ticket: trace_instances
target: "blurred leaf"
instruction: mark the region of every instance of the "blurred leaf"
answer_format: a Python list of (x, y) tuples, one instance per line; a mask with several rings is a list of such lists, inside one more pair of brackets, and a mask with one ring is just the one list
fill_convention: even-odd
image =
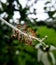
[(50, 1), (48, 1), (45, 3), (46, 5), (50, 3)]

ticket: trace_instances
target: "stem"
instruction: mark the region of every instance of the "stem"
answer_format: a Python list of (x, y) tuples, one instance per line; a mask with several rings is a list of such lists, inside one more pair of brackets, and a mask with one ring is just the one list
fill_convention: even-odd
[(27, 34), (23, 32), (11, 24), (7, 22), (7, 21), (0, 17), (0, 20), (13, 29), (16, 30), (25, 36), (27, 36), (40, 42), (42, 42), (42, 39), (38, 38), (35, 37)]

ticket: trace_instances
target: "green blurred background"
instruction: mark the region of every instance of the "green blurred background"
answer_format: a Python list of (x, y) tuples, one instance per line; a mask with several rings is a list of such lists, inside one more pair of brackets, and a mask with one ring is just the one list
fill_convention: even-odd
[[(5, 24), (1, 21), (0, 22), (0, 65), (43, 65), (43, 63), (42, 62), (38, 62), (37, 59), (37, 51), (34, 46), (29, 45), (25, 45), (25, 42), (22, 42), (18, 40), (15, 38), (11, 38), (12, 33), (12, 29)], [(5, 0), (8, 2), (4, 3), (3, 4), (2, 0), (0, 2), (1, 6), (0, 11), (0, 15), (2, 18), (2, 15), (5, 11), (8, 16), (4, 15), (6, 16), (3, 16), (4, 19), (10, 23), (16, 26), (18, 24), (16, 23), (15, 22), (13, 18), (14, 14), (14, 11), (18, 11), (20, 13), (20, 17), (17, 21), (21, 24), (22, 20), (23, 21), (31, 28), (36, 32), (37, 36), (38, 37), (43, 38), (46, 34), (48, 37), (44, 42), (49, 45), (54, 45), (56, 48), (56, 18), (55, 20), (56, 17), (53, 17), (54, 14), (56, 14), (56, 10), (52, 11), (48, 10), (50, 11), (47, 11), (47, 13), (49, 16), (49, 18), (43, 21), (42, 20), (38, 21), (36, 21), (36, 18), (29, 19), (28, 16), (27, 11), (29, 11), (30, 7), (33, 7), (31, 6), (27, 6), (23, 8), (22, 5), (19, 0)], [(34, 15), (38, 14), (34, 11), (37, 9), (33, 9), (33, 13), (30, 12), (29, 14), (34, 14)], [(36, 45), (37, 43), (38, 45), (38, 41), (35, 40), (35, 41), (32, 42)], [(16, 2), (18, 6), (17, 7), (16, 9), (15, 6), (17, 6), (12, 3), (15, 2)], [(33, 5), (37, 3), (35, 2), (38, 2), (38, 0), (35, 0), (33, 4)], [(50, 1), (46, 1), (45, 5), (46, 3), (46, 5), (50, 3)], [(53, 52), (55, 57), (56, 59), (56, 52)], [(46, 10), (46, 8), (48, 7), (44, 7), (45, 12)], [(52, 19), (52, 20), (48, 22), (49, 21), (46, 21), (50, 19)], [(27, 3), (31, 1), (29, 0), (27, 0)], [(35, 22), (30, 21), (32, 20)], [(51, 6), (50, 8), (52, 8)]]

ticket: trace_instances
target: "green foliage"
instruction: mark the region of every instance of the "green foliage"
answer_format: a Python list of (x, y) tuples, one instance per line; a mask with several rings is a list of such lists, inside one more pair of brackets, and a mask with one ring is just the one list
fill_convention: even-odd
[(52, 44), (56, 46), (55, 42), (56, 44), (56, 31), (52, 28), (48, 28), (45, 26), (39, 26), (38, 29), (37, 33), (38, 31), (40, 35), (40, 37), (43, 37), (44, 35), (48, 35), (48, 36), (47, 40), (44, 41), (48, 44)]

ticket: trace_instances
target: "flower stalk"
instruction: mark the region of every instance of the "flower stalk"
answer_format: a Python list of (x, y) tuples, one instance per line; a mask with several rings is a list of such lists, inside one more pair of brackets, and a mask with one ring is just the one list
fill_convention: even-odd
[(10, 27), (16, 31), (17, 31), (23, 35), (28, 37), (32, 39), (34, 39), (38, 41), (44, 45), (46, 45), (43, 41), (48, 37), (46, 36), (43, 38), (42, 39), (34, 37), (35, 36), (28, 35), (28, 34), (23, 32), (11, 24), (7, 22), (7, 21), (0, 17), (0, 20)]

